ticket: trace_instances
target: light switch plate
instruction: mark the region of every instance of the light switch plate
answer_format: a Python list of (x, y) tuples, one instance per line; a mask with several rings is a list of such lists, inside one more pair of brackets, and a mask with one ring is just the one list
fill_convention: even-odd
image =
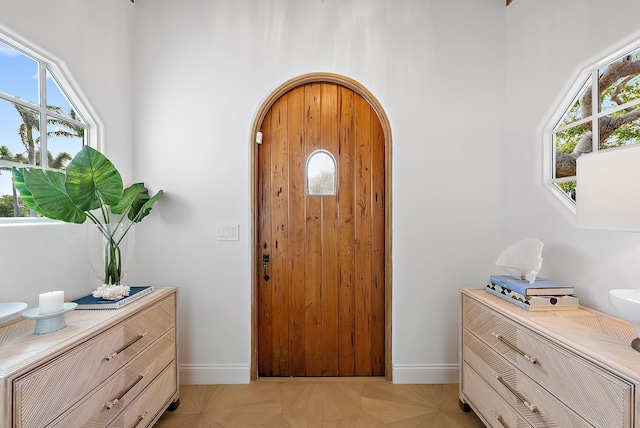
[(218, 241), (239, 240), (239, 225), (234, 223), (217, 223), (217, 232), (216, 236)]

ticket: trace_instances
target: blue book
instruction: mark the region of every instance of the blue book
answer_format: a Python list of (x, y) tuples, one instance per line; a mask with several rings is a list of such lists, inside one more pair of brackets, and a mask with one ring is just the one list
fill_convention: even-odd
[(552, 295), (574, 295), (574, 287), (564, 285), (542, 278), (537, 277), (533, 283), (528, 283), (530, 281), (518, 279), (510, 275), (494, 275), (490, 277), (490, 282), (525, 296), (539, 296), (543, 295), (547, 296)]
[(153, 286), (140, 286), (134, 287), (133, 285), (130, 289), (129, 295), (118, 300), (113, 301), (95, 297), (91, 294), (73, 301), (79, 305), (75, 309), (118, 309), (148, 294), (154, 290)]

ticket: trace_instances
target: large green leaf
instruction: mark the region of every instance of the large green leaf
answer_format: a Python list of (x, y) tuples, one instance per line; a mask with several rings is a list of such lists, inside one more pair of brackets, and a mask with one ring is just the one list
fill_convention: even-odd
[(153, 198), (150, 198), (148, 191), (143, 183), (136, 183), (125, 189), (122, 197), (120, 201), (117, 205), (111, 207), (111, 211), (116, 214), (123, 214), (130, 208), (127, 216), (131, 221), (140, 222), (149, 213), (152, 204), (162, 196), (163, 192), (161, 189)]
[(152, 207), (153, 203), (160, 199), (164, 192), (160, 190), (153, 196), (146, 201), (140, 208), (135, 218), (134, 222), (140, 222), (144, 217), (148, 215)]
[(103, 154), (86, 145), (74, 158), (66, 168), (66, 191), (71, 199), (80, 210), (88, 211), (100, 208), (102, 204), (109, 205), (117, 205), (123, 194), (123, 182), (120, 174), (112, 163)]
[(32, 196), (34, 201), (38, 208), (36, 211), (42, 215), (52, 219), (75, 223), (83, 223), (86, 218), (85, 213), (77, 207), (69, 197), (65, 190), (65, 174), (57, 171), (47, 171), (39, 169), (26, 169), (23, 173), (25, 187)]

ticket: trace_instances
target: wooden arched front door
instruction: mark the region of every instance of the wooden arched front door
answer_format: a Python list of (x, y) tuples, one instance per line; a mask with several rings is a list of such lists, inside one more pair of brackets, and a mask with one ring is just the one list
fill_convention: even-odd
[[(385, 133), (374, 108), (357, 92), (338, 83), (322, 81), (302, 84), (289, 90), (272, 103), (259, 126), (263, 138), (256, 155), (256, 229), (255, 233), (256, 299), (255, 308), (257, 320), (256, 343), (258, 376), (380, 376), (385, 374), (385, 304), (386, 256)], [(308, 166), (309, 157), (319, 149), (328, 163), (325, 180), (334, 180), (335, 186), (318, 192), (308, 188), (307, 178), (317, 176), (317, 172)]]

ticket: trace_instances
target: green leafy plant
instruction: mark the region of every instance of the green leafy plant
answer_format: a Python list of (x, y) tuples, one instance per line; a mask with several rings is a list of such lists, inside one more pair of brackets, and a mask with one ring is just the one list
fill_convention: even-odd
[[(120, 243), (133, 224), (138, 223), (149, 214), (153, 204), (163, 195), (163, 189), (151, 197), (143, 183), (136, 183), (125, 189), (121, 175), (109, 159), (93, 148), (85, 146), (71, 161), (64, 172), (28, 167), (12, 168), (13, 182), (27, 207), (44, 217), (65, 222), (82, 224), (87, 218), (97, 225), (97, 228), (106, 240), (104, 259), (104, 284), (120, 285), (122, 276), (122, 258)], [(127, 227), (120, 237), (116, 238), (116, 232), (122, 223)]]

